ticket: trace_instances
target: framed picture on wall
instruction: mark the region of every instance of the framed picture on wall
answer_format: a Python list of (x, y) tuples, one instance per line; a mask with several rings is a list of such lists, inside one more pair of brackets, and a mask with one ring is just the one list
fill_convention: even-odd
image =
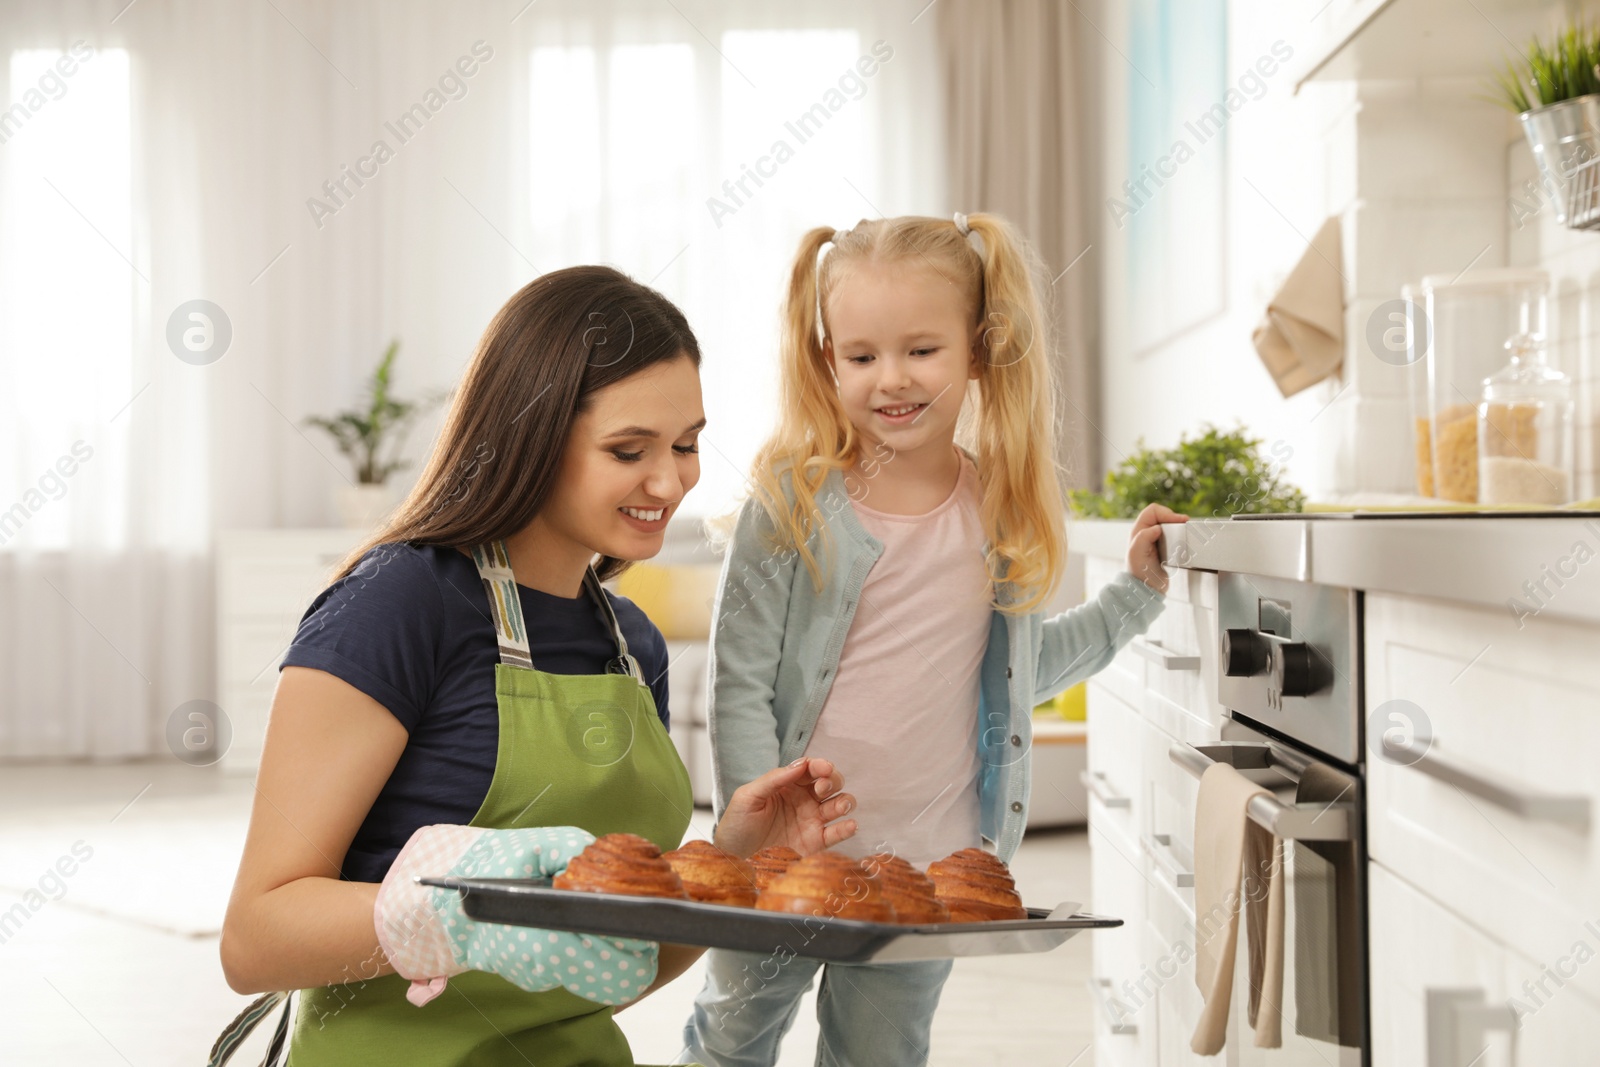
[(1228, 98), (1226, 0), (1131, 0), (1129, 19), (1130, 59), (1127, 179), (1121, 190), (1113, 190), (1113, 218), (1128, 231), (1130, 345), (1136, 355), (1147, 352), (1225, 311), (1227, 124), (1237, 105)]

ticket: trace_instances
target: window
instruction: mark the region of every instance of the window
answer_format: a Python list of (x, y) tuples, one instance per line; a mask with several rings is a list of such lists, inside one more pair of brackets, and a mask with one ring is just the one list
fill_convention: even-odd
[[(876, 213), (858, 191), (873, 188), (877, 164), (869, 114), (860, 102), (867, 83), (823, 119), (811, 113), (863, 53), (861, 37), (854, 29), (701, 29), (718, 42), (714, 53), (686, 22), (680, 40), (535, 47), (531, 58), (532, 185), (530, 206), (540, 269), (586, 262), (606, 262), (661, 290), (683, 308), (703, 347), (702, 380), (710, 423), (701, 441), (702, 482), (683, 506), (688, 514), (713, 514), (727, 509), (743, 491), (750, 461), (774, 423), (777, 400), (779, 313), (792, 258), (804, 231), (819, 224), (845, 226)], [(773, 153), (779, 140), (789, 145), (780, 163)]]
[[(65, 549), (75, 524), (69, 482), (62, 475), (78, 441), (97, 451), (108, 442), (107, 422), (132, 396), (132, 329), (136, 275), (133, 268), (129, 64), (125, 50), (93, 51), (79, 44), (70, 54), (52, 50), (19, 50), (10, 56), (8, 109), (0, 114), (0, 177), (0, 422), (0, 548)], [(78, 531), (93, 543), (116, 545), (126, 533), (126, 481), (99, 470), (95, 507), (79, 509), (97, 528)]]

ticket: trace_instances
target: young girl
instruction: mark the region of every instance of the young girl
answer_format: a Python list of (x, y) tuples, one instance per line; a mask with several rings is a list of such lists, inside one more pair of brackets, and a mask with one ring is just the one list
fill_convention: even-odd
[[(721, 580), (711, 662), (711, 723), (719, 814), (739, 787), (798, 757), (826, 750), (851, 785), (858, 830), (840, 849), (857, 856), (889, 850), (919, 866), (987, 839), (1008, 862), (1023, 836), (1029, 798), (1030, 715), (1035, 705), (1101, 669), (1162, 610), (1167, 579), (1155, 552), (1160, 522), (1184, 519), (1161, 506), (1148, 507), (1135, 524), (1125, 573), (1088, 604), (1046, 620), (1040, 611), (1059, 579), (1065, 558), (1064, 517), (1055, 464), (1049, 346), (1026, 252), (1007, 223), (991, 214), (949, 220), (917, 217), (864, 221), (847, 231), (813, 229), (802, 241), (786, 297), (780, 425), (754, 462), (754, 492), (737, 516)], [(712, 951), (705, 985), (686, 1028), (685, 1059), (719, 1067), (770, 1065), (818, 968), (819, 1064), (922, 1064), (927, 1059), (931, 1020), (951, 962), (847, 966)]]
[[(223, 970), (236, 992), (303, 990), (290, 1050), (293, 1067), (633, 1064), (611, 1012), (684, 971), (700, 950), (470, 921), (455, 892), (416, 885), (416, 875), (553, 876), (594, 836), (625, 830), (674, 849), (687, 828), (692, 799), (687, 774), (667, 733), (665, 641), (634, 605), (603, 590), (600, 581), (659, 551), (667, 522), (698, 478), (697, 439), (703, 425), (698, 346), (680, 311), (659, 294), (606, 267), (550, 272), (517, 292), (491, 323), (467, 372), (429, 465), (408, 501), (309, 609), (287, 654), (273, 705), (250, 825), (220, 944)], [(849, 798), (828, 761), (813, 758), (754, 779), (728, 801), (716, 842), (744, 856), (772, 842), (814, 852), (852, 833)], [(220, 1038), (211, 1062), (222, 1063), (284, 994), (268, 992)]]

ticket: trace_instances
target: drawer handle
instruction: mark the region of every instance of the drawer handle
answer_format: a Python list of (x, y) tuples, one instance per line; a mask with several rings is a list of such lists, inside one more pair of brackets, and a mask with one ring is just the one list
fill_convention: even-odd
[(1092, 996), (1106, 1018), (1109, 1030), (1112, 1035), (1136, 1035), (1138, 1031), (1137, 1024), (1130, 1021), (1125, 1021), (1126, 1009), (1118, 1004), (1111, 992), (1112, 983), (1110, 979), (1100, 978), (1091, 978), (1087, 983)]
[(1081, 772), (1079, 777), (1081, 783), (1091, 795), (1105, 807), (1111, 809), (1123, 809), (1131, 807), (1131, 798), (1113, 793), (1110, 789), (1103, 772)]
[[(1253, 796), (1246, 806), (1246, 814), (1254, 822), (1283, 840), (1322, 841), (1348, 841), (1352, 839), (1353, 802), (1285, 804), (1270, 793)], [(1197, 746), (1179, 742), (1169, 747), (1169, 759), (1198, 780), (1215, 761), (1232, 764), (1249, 778), (1267, 766), (1265, 757), (1267, 746), (1255, 743), (1225, 743)]]
[(1194, 655), (1183, 655), (1171, 652), (1159, 644), (1152, 641), (1136, 638), (1130, 643), (1133, 650), (1143, 658), (1168, 671), (1199, 671), (1201, 666), (1200, 656)]
[(1481, 988), (1426, 988), (1427, 1067), (1454, 1067), (1478, 1060), (1486, 1049), (1485, 1034), (1492, 1031), (1504, 1031), (1510, 1034), (1510, 1063), (1516, 1063), (1516, 1036), (1520, 1025), (1513, 1008), (1506, 1004), (1491, 1005)]
[[(1183, 870), (1179, 863), (1169, 834), (1153, 834), (1147, 842), (1145, 850), (1155, 864), (1170, 877), (1177, 888), (1194, 888), (1194, 872)], [(1164, 859), (1163, 855), (1172, 857), (1171, 860)]]
[(1439, 753), (1436, 739), (1420, 744), (1385, 735), (1381, 744), (1385, 757), (1473, 795), (1528, 820), (1554, 823), (1579, 829), (1587, 829), (1591, 818), (1591, 804), (1588, 796), (1553, 794), (1519, 787), (1498, 782), (1479, 771)]

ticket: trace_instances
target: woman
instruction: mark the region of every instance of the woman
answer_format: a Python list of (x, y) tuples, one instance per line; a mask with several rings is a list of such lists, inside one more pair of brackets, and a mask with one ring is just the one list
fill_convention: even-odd
[[(416, 887), (412, 875), (481, 872), (488, 860), (552, 875), (587, 836), (632, 831), (667, 849), (678, 846), (692, 811), (687, 774), (667, 734), (665, 645), (659, 632), (632, 603), (603, 591), (599, 582), (660, 551), (665, 526), (698, 476), (697, 442), (703, 418), (697, 343), (680, 311), (659, 294), (608, 268), (580, 267), (545, 275), (519, 291), (492, 321), (467, 372), (431, 460), (410, 498), (309, 609), (284, 661), (257, 783), (257, 798), (220, 945), (224, 974), (237, 992), (304, 989), (289, 1054), (294, 1067), (365, 1063), (578, 1065), (634, 1062), (611, 1011), (681, 974), (701, 950), (645, 944), (476, 924), (461, 916), (455, 894)], [(717, 828), (716, 843), (741, 855), (780, 842), (810, 853), (851, 836), (853, 801), (827, 759), (808, 759), (761, 777), (734, 796)], [(525, 932), (561, 950), (560, 967), (509, 949), (505, 942)], [(389, 917), (407, 917), (406, 937)]]

